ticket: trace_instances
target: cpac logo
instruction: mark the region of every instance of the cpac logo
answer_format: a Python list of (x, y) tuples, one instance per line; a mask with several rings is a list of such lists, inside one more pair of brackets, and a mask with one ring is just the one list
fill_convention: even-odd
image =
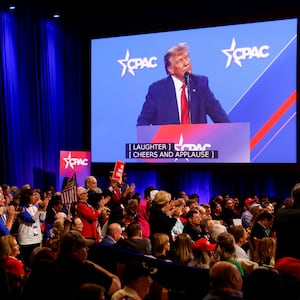
[(271, 54), (266, 51), (268, 51), (270, 47), (267, 45), (263, 45), (259, 47), (255, 46), (251, 47), (236, 48), (236, 42), (234, 37), (232, 41), (230, 49), (225, 49), (221, 50), (227, 57), (226, 69), (231, 65), (232, 59), (238, 66), (242, 67), (242, 65), (241, 61), (243, 60), (255, 58), (265, 58), (269, 56)]
[(125, 58), (117, 61), (122, 65), (123, 69), (122, 70), (121, 77), (125, 76), (127, 70), (133, 76), (135, 76), (135, 70), (139, 69), (148, 68), (148, 69), (155, 68), (157, 67), (157, 63), (154, 63), (157, 61), (157, 57), (154, 56), (149, 58), (143, 57), (145, 58), (130, 58), (130, 54), (128, 48), (125, 55)]
[(209, 144), (205, 143), (204, 145), (200, 144), (184, 144), (183, 142), (183, 138), (182, 133), (179, 140), (179, 143), (174, 145), (176, 151), (204, 151), (208, 149), (206, 148), (211, 148), (211, 144)]
[(66, 162), (65, 169), (67, 169), (69, 167), (73, 169), (74, 169), (74, 166), (87, 166), (88, 164), (88, 159), (84, 158), (85, 159), (79, 158), (72, 158), (71, 156), (71, 152), (69, 152), (68, 157), (62, 159)]

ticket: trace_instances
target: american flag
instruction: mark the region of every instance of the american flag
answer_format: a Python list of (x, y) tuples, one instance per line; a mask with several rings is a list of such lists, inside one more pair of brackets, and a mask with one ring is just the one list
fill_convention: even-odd
[(62, 203), (65, 204), (70, 204), (77, 201), (77, 188), (76, 175), (74, 172), (74, 175), (70, 178), (68, 180), (65, 186), (62, 191), (61, 195)]

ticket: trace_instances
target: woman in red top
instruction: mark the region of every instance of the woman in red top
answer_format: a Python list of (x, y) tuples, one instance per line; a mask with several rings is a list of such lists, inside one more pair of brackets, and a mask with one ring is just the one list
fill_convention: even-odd
[(77, 187), (77, 194), (79, 198), (77, 206), (77, 214), (80, 218), (83, 224), (82, 234), (85, 238), (95, 240), (93, 241), (97, 242), (101, 241), (101, 227), (98, 220), (102, 213), (105, 209), (105, 205), (111, 198), (103, 198), (99, 200), (99, 208), (95, 209), (93, 206), (88, 203), (88, 190), (83, 187)]

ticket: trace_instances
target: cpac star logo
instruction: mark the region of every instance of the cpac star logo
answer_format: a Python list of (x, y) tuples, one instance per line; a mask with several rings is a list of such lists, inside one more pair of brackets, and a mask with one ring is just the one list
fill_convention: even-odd
[(65, 165), (65, 169), (69, 168), (69, 167), (73, 169), (74, 171), (74, 166), (87, 166), (88, 164), (88, 159), (84, 158), (85, 159), (79, 158), (72, 158), (71, 156), (71, 152), (69, 152), (68, 157), (62, 159), (64, 160), (66, 164)]
[(251, 47), (247, 47), (237, 48), (236, 45), (236, 41), (233, 37), (232, 42), (230, 48), (221, 50), (227, 57), (226, 68), (227, 69), (231, 64), (232, 60), (240, 67), (242, 67), (242, 60), (250, 59), (255, 58), (266, 58), (271, 54), (266, 51), (270, 49), (269, 45), (263, 45), (259, 47), (255, 46)]
[[(179, 147), (181, 148), (183, 145), (183, 140), (184, 142), (183, 137), (183, 136), (181, 133), (180, 136), (178, 144), (175, 144), (175, 150), (178, 151), (179, 151)], [(189, 159), (187, 158), (184, 159), (187, 161), (189, 161)], [(175, 158), (175, 161), (179, 160), (177, 159), (179, 158)]]
[(121, 78), (125, 76), (127, 70), (133, 76), (135, 76), (135, 70), (146, 68), (150, 69), (152, 68), (156, 68), (157, 66), (158, 65), (154, 62), (157, 61), (157, 57), (154, 56), (149, 58), (143, 57), (145, 58), (130, 58), (130, 53), (128, 49), (126, 51), (125, 58), (123, 59), (119, 59), (118, 62), (123, 67), (121, 75)]

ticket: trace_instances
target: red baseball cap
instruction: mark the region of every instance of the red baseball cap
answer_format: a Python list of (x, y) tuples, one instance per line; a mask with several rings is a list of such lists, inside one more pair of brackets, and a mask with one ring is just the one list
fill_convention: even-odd
[(200, 238), (200, 239), (196, 241), (193, 245), (193, 248), (198, 248), (203, 252), (207, 252), (214, 251), (216, 248), (216, 244), (211, 243), (205, 238)]
[(247, 198), (244, 202), (245, 205), (251, 204), (255, 202), (255, 200), (251, 198)]

